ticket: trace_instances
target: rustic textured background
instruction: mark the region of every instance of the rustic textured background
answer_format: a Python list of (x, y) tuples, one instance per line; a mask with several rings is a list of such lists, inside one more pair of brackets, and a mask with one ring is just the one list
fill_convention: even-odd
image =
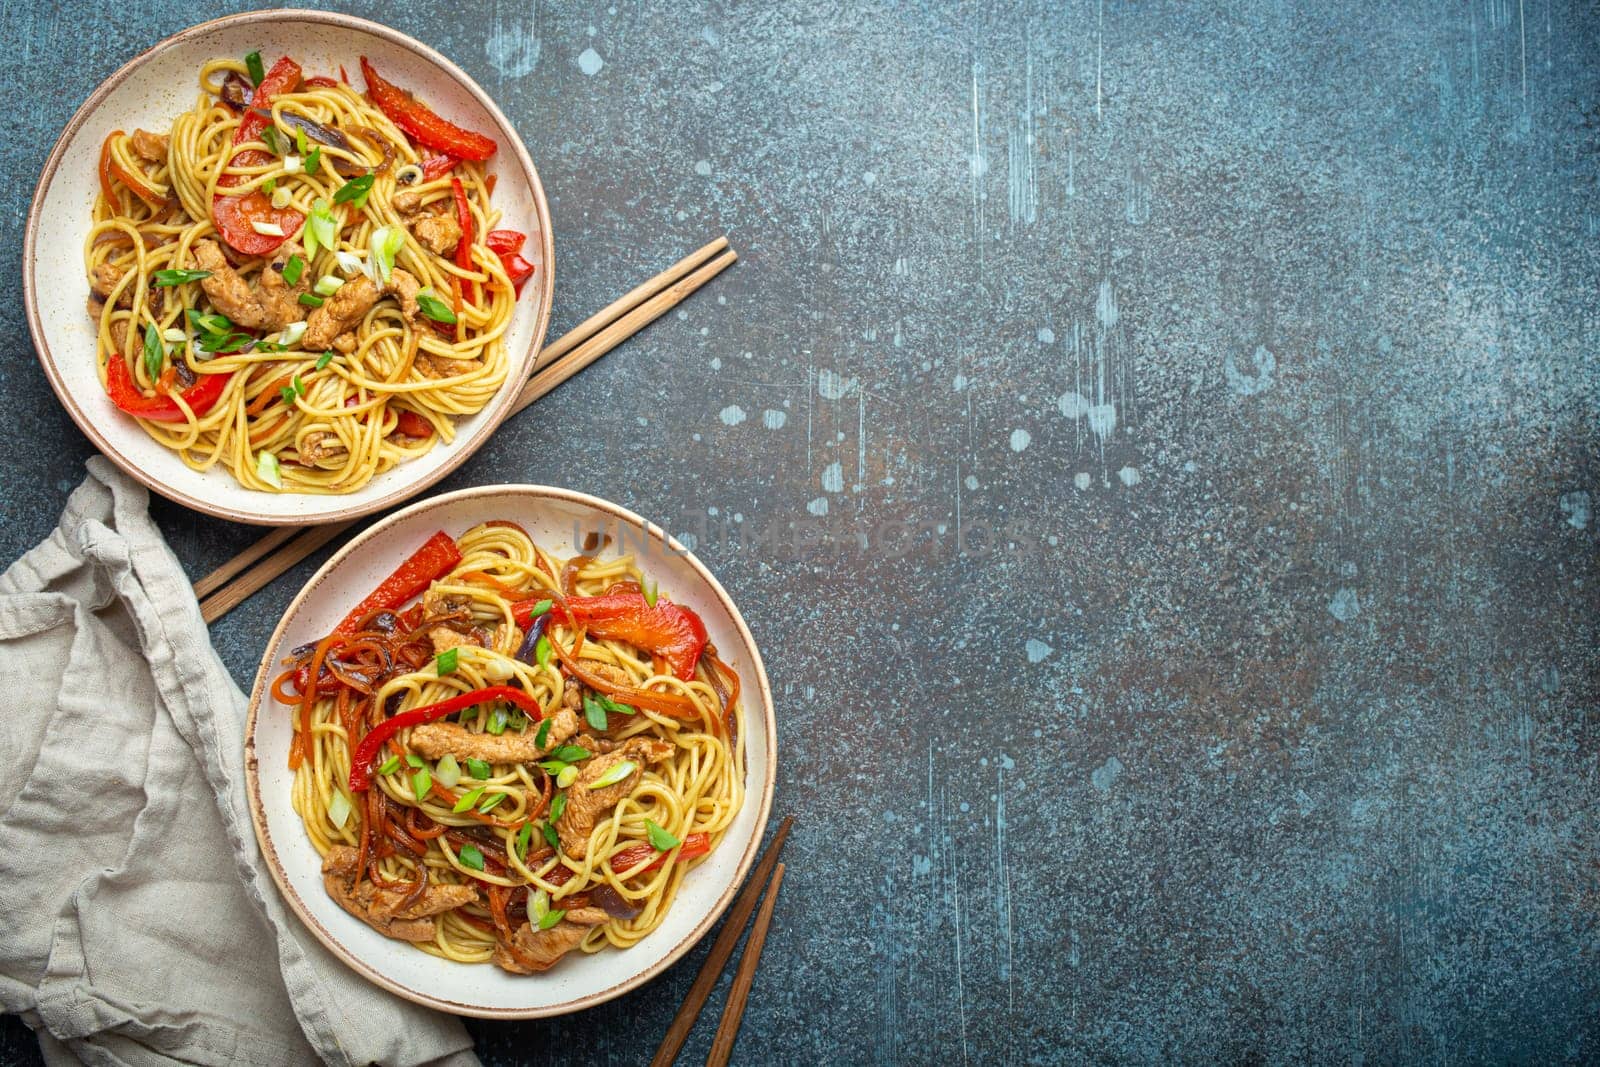
[[(550, 482), (608, 496), (693, 536), (762, 639), (781, 706), (778, 812), (796, 814), (789, 878), (738, 1050), (740, 1062), (1589, 1061), (1600, 1057), (1599, 423), (1600, 13), (1572, 0), (1000, 6), (672, 5), (335, 5), (429, 40), (477, 77), (518, 123), (550, 191), (558, 247), (554, 336), (689, 249), (727, 232), (742, 262), (685, 306), (505, 428), (446, 488), (496, 481)], [(10, 444), (0, 455), (0, 557), (11, 559), (47, 532), (88, 451), (32, 361), (16, 279), (24, 209), (48, 147), (76, 105), (119, 63), (204, 13), (172, 0), (5, 5), (3, 241), (12, 299), (0, 307)], [(699, 953), (642, 991), (566, 1022), (471, 1026), (489, 1062), (639, 1061), (654, 1046), (699, 964)], [(215, 640), (241, 685), (308, 563), (218, 625)], [(158, 503), (157, 517), (196, 576), (257, 535)], [(31, 1060), (31, 1035), (9, 1019), (0, 1056)], [(685, 1061), (704, 1056), (712, 1025), (704, 1021)]]

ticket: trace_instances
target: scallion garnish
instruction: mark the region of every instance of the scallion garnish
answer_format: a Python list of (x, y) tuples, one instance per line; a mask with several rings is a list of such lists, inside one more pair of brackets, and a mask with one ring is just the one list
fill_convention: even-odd
[(277, 189), (277, 183), (275, 178), (268, 178), (261, 184), (261, 191), (269, 197), (275, 194)]
[(304, 164), (304, 170), (306, 174), (313, 176), (317, 174), (320, 166), (321, 146), (316, 146), (311, 148), (310, 152), (305, 155)]
[(471, 869), (479, 871), (484, 870), (484, 859), (480, 850), (471, 844), (463, 844), (459, 850), (458, 857), (462, 865)]
[(608, 712), (627, 715), (634, 715), (638, 710), (631, 705), (618, 702), (606, 695), (597, 693), (595, 698)]
[(455, 324), (458, 320), (454, 311), (428, 290), (422, 290), (417, 297), (418, 306), (424, 315), (434, 321), (449, 325)]
[(262, 132), (261, 138), (271, 152), (275, 155), (284, 155), (280, 144), (277, 129), (273, 126), (268, 126)]
[(647, 580), (643, 585), (643, 595), (648, 605), (652, 608), (656, 606), (658, 597), (658, 584), (653, 580)]
[(536, 733), (535, 740), (536, 746), (541, 750), (545, 748), (548, 738), (551, 723), (551, 719), (547, 718), (542, 721), (540, 726)]
[(508, 794), (502, 792), (498, 792), (487, 797), (477, 810), (481, 813), (486, 814), (492, 810), (506, 799)]
[(531, 839), (533, 827), (531, 822), (526, 822), (519, 830), (513, 845), (519, 860), (525, 856)]
[(313, 203), (312, 212), (307, 218), (304, 228), (304, 242), (308, 260), (314, 260), (319, 246), (332, 250), (336, 247), (339, 228), (338, 220), (333, 216), (326, 200), (318, 197)]
[(638, 769), (638, 764), (629, 760), (622, 760), (608, 769), (590, 785), (590, 789), (599, 789), (616, 784), (625, 780)]
[(434, 772), (436, 779), (447, 788), (452, 788), (459, 782), (461, 775), (461, 769), (454, 755), (447, 753), (436, 762)]
[(538, 762), (538, 766), (552, 776), (557, 775), (567, 768), (568, 764), (560, 760), (551, 759)]
[(436, 674), (441, 677), (446, 676), (454, 672), (458, 668), (459, 650), (455, 646), (436, 654)]
[(492, 766), (484, 760), (470, 758), (465, 761), (465, 767), (468, 774), (475, 779), (486, 780), (492, 776)]
[(280, 467), (277, 458), (272, 452), (263, 451), (258, 454), (257, 469), (257, 476), (263, 481), (276, 488), (282, 489), (282, 483)]
[(299, 155), (303, 157), (307, 154), (308, 148), (307, 137), (303, 128), (297, 126), (295, 130), (295, 136), (296, 150)]
[(583, 706), (586, 719), (590, 726), (602, 732), (608, 729), (607, 711), (592, 697), (586, 695), (583, 699)]
[(400, 764), (400, 757), (392, 755), (378, 768), (378, 775), (387, 775), (392, 773), (398, 769)]
[(569, 763), (573, 763), (590, 757), (591, 753), (586, 748), (576, 745), (566, 745), (556, 750), (552, 755), (554, 759)]
[(568, 793), (562, 792), (556, 795), (551, 805), (549, 815), (549, 821), (553, 823), (559, 821), (564, 811), (568, 797)]
[(146, 373), (153, 384), (159, 377), (166, 353), (160, 330), (153, 322), (146, 325), (143, 352)]
[(334, 203), (350, 203), (354, 207), (358, 209), (364, 208), (375, 180), (375, 174), (368, 173), (351, 179), (335, 191), (333, 198)]
[(371, 234), (369, 246), (376, 279), (382, 287), (389, 285), (397, 256), (405, 242), (405, 232), (402, 228), (385, 226), (374, 229)]
[(547, 930), (552, 928), (561, 922), (566, 914), (566, 910), (551, 910), (539, 919), (539, 930)]
[(536, 662), (541, 669), (548, 669), (552, 653), (547, 637), (541, 635), (536, 645), (535, 652)]
[(406, 762), (413, 768), (422, 768), (425, 764), (421, 757), (414, 754), (408, 753), (405, 757)]
[(211, 277), (212, 272), (205, 270), (166, 269), (154, 272), (155, 285), (159, 287), (181, 285)]
[(342, 829), (352, 811), (352, 807), (348, 799), (342, 791), (335, 790), (327, 809), (330, 822), (338, 829)]
[(415, 798), (420, 802), (429, 794), (432, 786), (432, 774), (425, 768), (415, 772), (412, 778), (412, 786)]
[(496, 706), (489, 716), (485, 728), (486, 732), (492, 735), (499, 735), (503, 734), (508, 723), (508, 715), (504, 708)]
[(529, 913), (535, 921), (542, 919), (550, 911), (550, 899), (548, 891), (539, 889), (530, 896), (528, 905)]
[(576, 766), (568, 765), (558, 774), (555, 780), (557, 788), (564, 789), (570, 788), (578, 778), (579, 770)]
[(456, 814), (464, 813), (475, 806), (485, 791), (485, 787), (479, 786), (460, 797), (452, 808), (452, 812)]
[(248, 73), (254, 86), (259, 86), (265, 78), (265, 70), (260, 51), (253, 51), (245, 56), (245, 61)]
[(319, 308), (325, 303), (324, 299), (311, 293), (306, 293), (299, 295), (298, 300), (300, 304), (314, 309)]
[(659, 851), (666, 851), (681, 845), (681, 840), (651, 820), (647, 819), (646, 824), (647, 834), (651, 845)]
[(323, 353), (317, 360), (315, 364), (315, 369), (320, 370), (325, 369), (334, 357), (334, 352), (330, 350)]
[(547, 822), (543, 824), (542, 831), (544, 837), (547, 843), (553, 848), (559, 848), (559, 837), (551, 824)]
[(332, 274), (319, 278), (312, 288), (317, 295), (325, 297), (332, 296), (344, 283), (344, 279)]
[(285, 282), (292, 286), (297, 284), (303, 273), (307, 263), (297, 254), (293, 254), (287, 261), (281, 273)]

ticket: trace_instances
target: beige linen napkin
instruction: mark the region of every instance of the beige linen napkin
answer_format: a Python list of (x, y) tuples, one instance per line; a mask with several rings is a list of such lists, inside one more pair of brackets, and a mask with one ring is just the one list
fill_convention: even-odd
[(242, 762), (246, 702), (212, 648), (189, 583), (149, 516), (143, 489), (96, 456), (52, 535), (0, 576), (0, 925), (0, 1008), (21, 1015), (38, 1032), (47, 1061), (113, 1064), (217, 1063), (476, 1064), (469, 1038), (458, 1020), (411, 1005), (363, 981), (329, 954), (284, 908), (263, 867), (248, 813)]

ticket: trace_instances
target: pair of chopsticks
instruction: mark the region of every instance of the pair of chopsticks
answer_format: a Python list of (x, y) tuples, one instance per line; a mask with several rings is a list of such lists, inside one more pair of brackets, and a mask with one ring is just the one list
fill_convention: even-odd
[(707, 1061), (707, 1067), (724, 1067), (730, 1058), (762, 952), (785, 869), (778, 859), (793, 821), (791, 816), (784, 818), (757, 867), (726, 917), (725, 923), (652, 1060), (651, 1067), (671, 1067), (696, 1022), (700, 1012), (719, 979), (758, 901), (762, 904), (740, 960)]
[[(724, 236), (709, 243), (590, 317), (537, 354), (530, 379), (524, 386), (507, 418), (521, 411), (658, 318), (733, 263), (737, 257)], [(212, 623), (302, 560), (357, 524), (349, 522), (305, 528), (279, 527), (194, 584), (205, 622)]]

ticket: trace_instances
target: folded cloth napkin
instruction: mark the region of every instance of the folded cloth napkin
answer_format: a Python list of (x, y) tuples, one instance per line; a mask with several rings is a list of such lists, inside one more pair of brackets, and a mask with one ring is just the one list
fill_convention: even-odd
[(212, 648), (189, 582), (149, 517), (145, 491), (96, 456), (52, 536), (0, 575), (0, 817), (0, 1005), (36, 1029), (47, 1062), (109, 1064), (218, 1063), (477, 1064), (460, 1021), (408, 1003), (364, 981), (325, 950), (284, 908), (265, 871), (249, 819), (243, 771), (243, 733), (247, 704)]

